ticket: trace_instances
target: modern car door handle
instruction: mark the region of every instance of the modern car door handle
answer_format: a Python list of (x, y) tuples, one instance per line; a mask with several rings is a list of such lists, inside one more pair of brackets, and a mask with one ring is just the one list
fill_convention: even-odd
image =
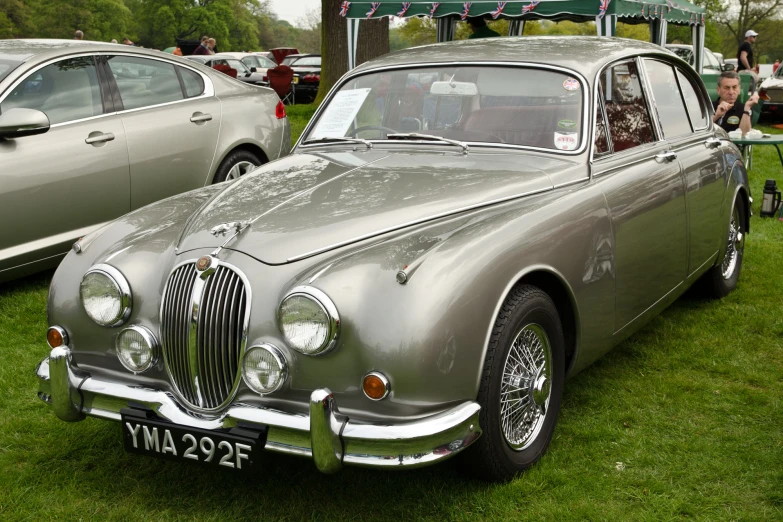
[(190, 119), (191, 122), (197, 123), (210, 121), (213, 119), (212, 118), (211, 114), (206, 114), (198, 112), (195, 112)]
[(664, 163), (671, 162), (677, 159), (677, 154), (673, 151), (665, 151), (660, 153), (655, 156), (656, 161), (660, 163)]
[(707, 139), (704, 143), (707, 148), (716, 148), (721, 146), (721, 138), (712, 137)]
[(88, 144), (102, 143), (104, 142), (113, 141), (116, 137), (111, 133), (104, 133), (106, 134), (101, 134), (89, 137), (85, 139), (85, 143)]

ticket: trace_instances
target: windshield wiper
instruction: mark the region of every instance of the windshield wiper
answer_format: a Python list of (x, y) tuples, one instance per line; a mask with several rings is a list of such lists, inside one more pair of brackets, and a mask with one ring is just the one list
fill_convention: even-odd
[(467, 143), (451, 139), (433, 135), (417, 133), (396, 133), (394, 134), (388, 134), (386, 139), (406, 139), (411, 138), (436, 141), (439, 141), (459, 146), (463, 149), (463, 153), (467, 154), (469, 151), (469, 146)]
[(366, 145), (367, 149), (372, 149), (372, 144), (369, 140), (356, 137), (324, 137), (322, 138), (312, 139), (304, 141), (303, 144), (321, 143), (336, 142), (344, 142), (361, 143)]

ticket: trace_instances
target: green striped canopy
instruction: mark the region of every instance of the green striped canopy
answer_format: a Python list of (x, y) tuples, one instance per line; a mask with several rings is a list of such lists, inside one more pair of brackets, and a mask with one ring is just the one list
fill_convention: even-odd
[[(496, 16), (502, 19), (538, 20), (569, 20), (577, 22), (594, 21), (597, 16), (614, 16), (626, 23), (645, 23), (655, 20), (665, 20), (669, 23), (677, 25), (705, 25), (705, 8), (695, 5), (683, 0), (543, 0), (537, 2), (528, 0), (510, 0), (505, 2), (489, 1), (459, 2), (455, 1), (429, 2), (410, 2), (390, 1), (372, 2), (364, 1), (342, 2), (340, 15), (353, 19), (378, 18), (388, 16), (414, 17), (421, 16), (439, 18), (453, 16)], [(500, 4), (505, 4), (501, 12), (497, 13)]]

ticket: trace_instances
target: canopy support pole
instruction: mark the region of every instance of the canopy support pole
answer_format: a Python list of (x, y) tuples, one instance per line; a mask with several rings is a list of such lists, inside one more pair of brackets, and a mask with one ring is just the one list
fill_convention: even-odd
[(616, 34), (617, 15), (606, 15), (602, 18), (596, 15), (596, 20), (597, 36), (615, 36)]
[(348, 26), (347, 27), (348, 49), (348, 71), (352, 70), (356, 65), (356, 54), (360, 19), (347, 19)]
[(456, 31), (456, 17), (450, 16), (445, 16), (440, 18), (436, 18), (436, 27), (437, 41), (438, 43), (452, 41), (454, 38)]
[(650, 41), (658, 45), (663, 46), (666, 44), (668, 27), (668, 21), (664, 19), (653, 19), (649, 22), (650, 34)]
[(694, 68), (699, 74), (703, 74), (703, 65), (704, 47), (705, 35), (704, 26), (699, 24), (692, 25), (692, 31), (694, 55)]
[(513, 19), (509, 21), (508, 36), (523, 36), (526, 21), (518, 19)]

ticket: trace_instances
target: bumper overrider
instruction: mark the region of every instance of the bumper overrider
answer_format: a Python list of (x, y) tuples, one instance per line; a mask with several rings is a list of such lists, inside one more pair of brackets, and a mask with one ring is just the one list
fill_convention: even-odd
[(88, 416), (120, 421), (122, 409), (134, 408), (152, 411), (158, 419), (176, 425), (211, 430), (225, 430), (240, 426), (267, 430), (265, 450), (310, 457), (322, 473), (333, 473), (341, 469), (343, 464), (368, 467), (417, 467), (432, 464), (460, 452), (480, 436), (479, 415), (480, 406), (476, 402), (468, 401), (448, 410), (415, 421), (396, 424), (373, 424), (354, 421), (339, 412), (333, 394), (326, 388), (317, 389), (310, 395), (309, 414), (290, 413), (250, 404), (234, 404), (217, 418), (194, 417), (182, 408), (172, 394), (163, 391), (102, 380), (80, 370), (72, 364), (70, 348), (59, 347), (51, 350), (50, 356), (40, 363), (36, 371), (39, 381), (39, 398), (52, 405), (56, 415), (63, 421), (79, 421)]

